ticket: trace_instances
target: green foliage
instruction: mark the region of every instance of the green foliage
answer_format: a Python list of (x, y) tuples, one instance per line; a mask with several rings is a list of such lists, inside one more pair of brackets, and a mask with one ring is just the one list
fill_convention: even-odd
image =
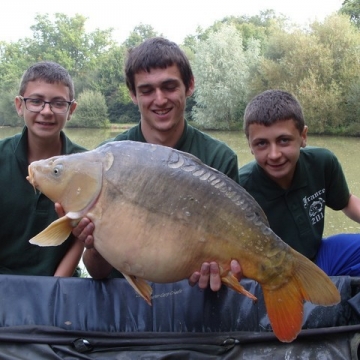
[(102, 54), (114, 42), (111, 38), (112, 32), (111, 28), (103, 31), (99, 30), (89, 33), (85, 33), (85, 25), (86, 17), (77, 14), (73, 17), (69, 17), (64, 14), (56, 13), (54, 21), (51, 21), (49, 14), (41, 15), (37, 15), (34, 19), (38, 22), (31, 27), (33, 34), (33, 40), (29, 41), (25, 51), (36, 61), (44, 59), (57, 62), (69, 70), (72, 76), (79, 76), (84, 69), (92, 69), (98, 56)]
[(193, 52), (197, 52), (197, 47), (199, 43), (208, 39), (211, 34), (220, 30), (223, 25), (234, 26), (241, 36), (243, 41), (243, 45), (246, 50), (249, 41), (250, 42), (255, 39), (259, 41), (261, 51), (266, 44), (268, 36), (274, 31), (288, 27), (289, 27), (287, 19), (284, 16), (275, 14), (274, 10), (267, 10), (259, 12), (259, 15), (251, 16), (240, 16), (236, 17), (234, 16), (226, 17), (216, 22), (208, 28), (204, 30), (198, 27), (195, 35), (190, 35), (185, 38), (184, 42), (184, 46), (191, 49)]
[(347, 115), (347, 119), (348, 127), (351, 128), (356, 128), (356, 124), (360, 130), (360, 108), (359, 104), (360, 94), (360, 79), (356, 80), (358, 81), (353, 81), (346, 96), (345, 101), (345, 111)]
[(80, 127), (99, 128), (103, 128), (108, 127), (110, 123), (107, 117), (107, 108), (105, 98), (101, 93), (94, 91), (90, 90), (86, 90), (81, 93), (78, 99), (78, 107), (74, 113), (71, 121), (68, 125), (68, 127)]
[(341, 8), (339, 12), (349, 17), (351, 22), (355, 24), (358, 27), (360, 27), (360, 0), (344, 0), (344, 1)]
[[(197, 28), (196, 33), (187, 36), (182, 47), (189, 58), (194, 70), (196, 87), (195, 95), (187, 100), (186, 115), (188, 120), (196, 121), (196, 125), (211, 129), (227, 129), (239, 126), (247, 100), (256, 94), (270, 88), (280, 88), (292, 92), (301, 102), (311, 133), (359, 135), (360, 121), (360, 32), (359, 28), (360, 0), (344, 0), (339, 14), (330, 16), (322, 22), (314, 22), (304, 30), (289, 23), (288, 19), (269, 9), (254, 16), (226, 17), (205, 29)], [(14, 108), (14, 98), (17, 94), (20, 77), (27, 67), (39, 60), (53, 60), (67, 68), (74, 80), (79, 105), (69, 125), (105, 127), (109, 119), (112, 123), (139, 122), (138, 108), (132, 103), (124, 78), (124, 63), (128, 49), (151, 37), (158, 35), (151, 26), (141, 24), (135, 27), (123, 44), (116, 43), (112, 38), (112, 29), (85, 32), (86, 17), (77, 14), (73, 18), (60, 13), (52, 15), (36, 15), (31, 37), (10, 43), (0, 42), (0, 125), (22, 125), (23, 119), (18, 117)]]
[(192, 111), (192, 118), (200, 127), (208, 129), (229, 129), (233, 123), (239, 121), (240, 109), (243, 109), (245, 100), (247, 95), (247, 82), (249, 78), (251, 68), (250, 64), (257, 64), (259, 50), (258, 47), (258, 42), (254, 40), (248, 43), (248, 48), (245, 52), (241, 35), (234, 26), (224, 25), (218, 31), (210, 34), (207, 40), (199, 43), (193, 63), (193, 69), (197, 86), (195, 93), (196, 104)]
[(4, 93), (0, 98), (0, 126), (20, 126), (24, 125), (24, 123), (23, 118), (18, 116), (15, 107), (14, 103), (14, 99), (17, 94), (17, 90), (18, 89), (14, 88), (8, 92)]
[(353, 84), (358, 84), (360, 73), (359, 65), (360, 55), (360, 34), (350, 23), (346, 17), (338, 15), (331, 15), (323, 23), (315, 22), (311, 24), (309, 31), (298, 30), (291, 32), (277, 31), (271, 34), (268, 41), (264, 56), (249, 85), (252, 95), (269, 88), (280, 88), (294, 93), (299, 99), (303, 107), (310, 132), (321, 133), (330, 133), (347, 127), (353, 117), (349, 112), (350, 108), (346, 104), (349, 100), (349, 94), (353, 88)]
[(320, 134), (330, 134), (331, 130), (338, 128), (341, 124), (343, 114), (341, 106), (339, 106), (339, 98), (341, 98), (341, 90), (334, 80), (330, 86), (327, 86), (317, 80), (317, 76), (311, 73), (301, 81), (299, 83), (294, 91), (303, 107), (304, 116), (310, 132)]
[(98, 58), (98, 63), (96, 69), (90, 74), (88, 74), (87, 82), (84, 84), (93, 89), (98, 91), (104, 95), (107, 103), (109, 120), (113, 123), (119, 122), (120, 117), (126, 112), (125, 107), (132, 103), (130, 97), (126, 98), (124, 95), (124, 87), (126, 90), (124, 72), (124, 63), (127, 50), (125, 46), (113, 45), (108, 51)]
[(23, 71), (27, 66), (26, 62), (22, 58), (19, 44), (12, 44), (8, 45), (2, 42), (0, 45), (0, 52), (2, 55), (4, 60), (0, 62), (0, 126), (8, 125), (9, 126), (19, 126), (23, 125), (23, 119), (17, 115), (14, 104), (14, 99), (18, 94), (18, 88)]
[(127, 48), (131, 48), (136, 46), (143, 42), (145, 40), (153, 37), (160, 36), (153, 28), (151, 25), (139, 24), (141, 25), (136, 26), (127, 39), (124, 43), (125, 47)]

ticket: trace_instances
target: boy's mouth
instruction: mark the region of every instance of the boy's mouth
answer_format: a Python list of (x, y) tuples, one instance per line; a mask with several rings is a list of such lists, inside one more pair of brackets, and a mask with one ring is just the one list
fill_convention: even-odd
[(154, 113), (160, 116), (161, 116), (165, 115), (171, 111), (171, 109), (165, 109), (161, 110), (153, 110)]

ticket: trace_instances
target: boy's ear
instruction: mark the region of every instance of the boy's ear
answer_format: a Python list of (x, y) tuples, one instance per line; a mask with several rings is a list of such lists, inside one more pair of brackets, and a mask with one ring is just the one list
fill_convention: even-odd
[(190, 81), (189, 88), (186, 93), (186, 96), (189, 97), (193, 95), (195, 88), (195, 80), (193, 76)]
[(131, 91), (130, 90), (130, 95), (132, 100), (135, 105), (138, 105), (138, 103), (137, 99), (136, 94), (135, 94)]
[(77, 106), (77, 102), (75, 101), (71, 104), (70, 108), (69, 115), (73, 115), (72, 114), (75, 110)]
[(14, 101), (16, 110), (19, 116), (22, 117), (23, 115), (23, 108), (22, 103), (23, 103), (22, 99), (18, 96), (16, 96)]
[(71, 118), (71, 116), (75, 110), (77, 106), (77, 102), (75, 101), (71, 104), (69, 113), (67, 118), (68, 122)]
[(252, 155), (254, 155), (254, 153), (250, 144), (249, 139), (248, 141), (248, 145), (250, 149)]
[(301, 147), (305, 148), (306, 147), (307, 137), (308, 127), (306, 126), (304, 126), (304, 128), (301, 134), (302, 139), (301, 146)]

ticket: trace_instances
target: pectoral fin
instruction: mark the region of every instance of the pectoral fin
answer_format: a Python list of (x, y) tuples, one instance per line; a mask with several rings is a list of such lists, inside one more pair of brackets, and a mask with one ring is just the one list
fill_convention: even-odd
[(123, 274), (125, 278), (139, 295), (151, 306), (151, 299), (152, 289), (150, 285), (143, 279), (135, 277), (135, 276)]
[(47, 246), (57, 246), (62, 244), (69, 236), (72, 230), (72, 220), (66, 216), (64, 216), (53, 222), (44, 230), (29, 241), (31, 243), (42, 247)]

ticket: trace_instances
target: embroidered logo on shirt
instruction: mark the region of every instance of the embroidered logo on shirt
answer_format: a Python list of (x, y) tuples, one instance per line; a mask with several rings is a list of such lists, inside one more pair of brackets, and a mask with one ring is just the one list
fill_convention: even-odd
[(325, 200), (321, 197), (319, 196), (325, 193), (325, 189), (323, 189), (318, 191), (312, 195), (307, 197), (303, 198), (304, 209), (309, 208), (308, 213), (311, 220), (312, 225), (314, 225), (320, 221), (324, 219), (325, 205)]

